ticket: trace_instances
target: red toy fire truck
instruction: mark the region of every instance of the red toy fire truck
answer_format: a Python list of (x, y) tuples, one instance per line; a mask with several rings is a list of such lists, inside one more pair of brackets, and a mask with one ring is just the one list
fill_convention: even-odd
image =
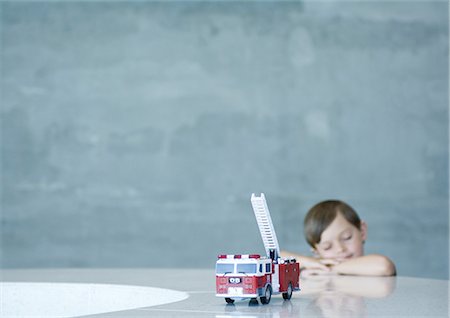
[(282, 293), (283, 298), (287, 300), (291, 298), (293, 291), (300, 290), (299, 285), (299, 275), (300, 273), (299, 264), (294, 258), (283, 258), (279, 257), (280, 252), (277, 239), (265, 198), (263, 193), (259, 198), (252, 193), (251, 201), (255, 215), (264, 244), (267, 256), (263, 257), (257, 254), (219, 255), (216, 264), (216, 296), (223, 297), (228, 304), (232, 304), (236, 299), (245, 299), (250, 298), (255, 302), (259, 296), (261, 304), (269, 304), (272, 294), (277, 294)]

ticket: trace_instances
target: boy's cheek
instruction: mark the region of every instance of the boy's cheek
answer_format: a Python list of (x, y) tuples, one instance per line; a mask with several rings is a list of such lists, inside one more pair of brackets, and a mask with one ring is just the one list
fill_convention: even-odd
[(353, 255), (354, 257), (358, 257), (363, 256), (364, 253), (363, 246), (362, 244), (358, 244), (358, 243), (353, 246)]

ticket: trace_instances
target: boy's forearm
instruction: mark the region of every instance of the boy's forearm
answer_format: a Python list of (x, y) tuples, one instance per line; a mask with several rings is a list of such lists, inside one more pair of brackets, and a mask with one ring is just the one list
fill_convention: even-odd
[(310, 259), (311, 258), (300, 254), (287, 251), (282, 250), (280, 254), (281, 257), (294, 257), (297, 261), (301, 263), (306, 260)]
[(333, 266), (332, 271), (337, 274), (346, 275), (353, 275), (376, 276), (392, 276), (396, 274), (395, 266), (392, 261), (388, 258), (382, 255), (373, 254), (371, 255), (363, 256), (345, 261), (337, 265)]
[(297, 253), (284, 250), (281, 250), (280, 255), (282, 257), (293, 257), (297, 258), (299, 257), (303, 257), (303, 256)]

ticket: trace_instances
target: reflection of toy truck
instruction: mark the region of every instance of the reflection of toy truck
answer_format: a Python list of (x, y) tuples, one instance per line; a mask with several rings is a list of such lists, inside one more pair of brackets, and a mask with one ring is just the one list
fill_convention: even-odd
[(280, 258), (278, 243), (264, 195), (257, 197), (252, 193), (251, 201), (266, 251), (268, 257), (262, 257), (256, 254), (244, 255), (219, 255), (216, 265), (216, 296), (220, 297), (224, 297), (227, 303), (232, 303), (237, 299), (251, 298), (253, 300), (260, 298), (261, 303), (269, 304), (272, 294), (282, 293), (284, 299), (290, 299), (293, 291), (299, 290), (299, 263), (294, 259)]

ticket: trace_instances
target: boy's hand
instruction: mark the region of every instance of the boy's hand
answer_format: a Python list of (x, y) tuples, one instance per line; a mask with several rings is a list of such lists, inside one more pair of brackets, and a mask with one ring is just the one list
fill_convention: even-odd
[(325, 259), (319, 259), (320, 263), (321, 263), (329, 267), (340, 264), (342, 261), (343, 260), (329, 258), (327, 259), (323, 258)]
[(302, 257), (301, 262), (302, 269), (300, 274), (304, 277), (316, 275), (334, 275), (331, 269), (331, 266), (338, 264), (338, 261), (330, 259), (321, 259), (309, 257)]
[(303, 277), (317, 275), (337, 275), (336, 271), (334, 270), (334, 266), (341, 264), (343, 260), (333, 259), (322, 259), (315, 257), (304, 256), (286, 251), (281, 252), (282, 257), (289, 257), (291, 256), (296, 258), (300, 262), (301, 270), (301, 276)]

